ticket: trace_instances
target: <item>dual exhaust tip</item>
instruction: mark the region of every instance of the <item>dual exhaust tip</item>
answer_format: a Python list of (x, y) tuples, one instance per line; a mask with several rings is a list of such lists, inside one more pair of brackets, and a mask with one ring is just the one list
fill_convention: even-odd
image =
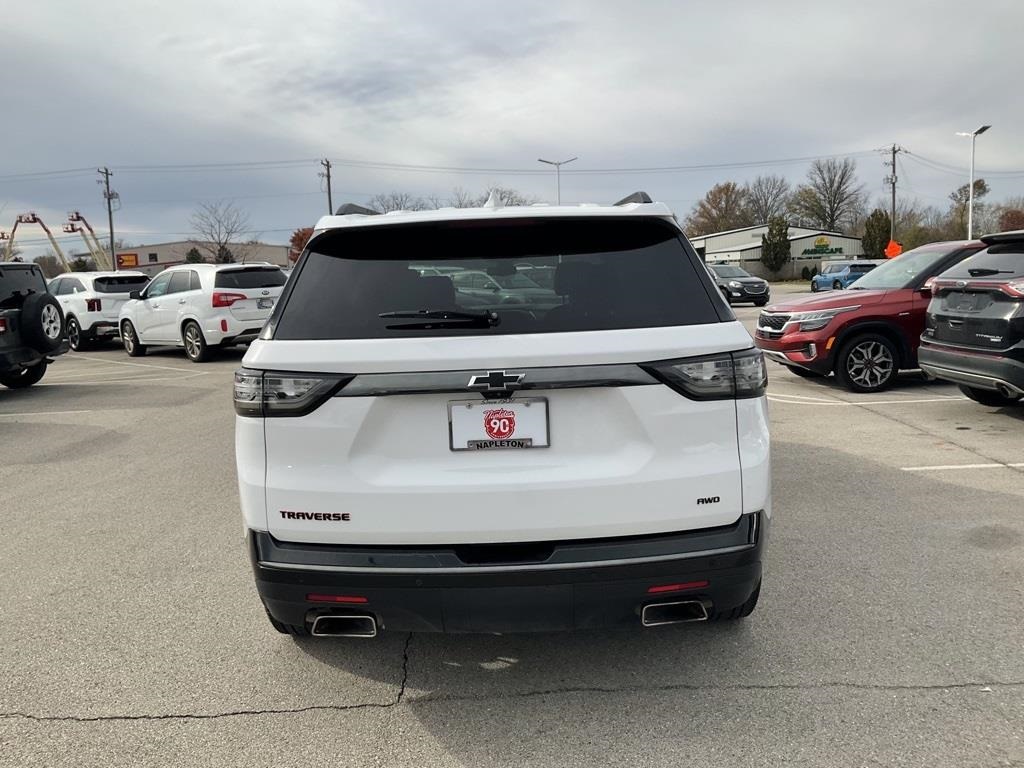
[(336, 614), (317, 616), (313, 622), (311, 634), (316, 637), (348, 637), (371, 638), (376, 637), (378, 631), (375, 617), (367, 614)]
[[(707, 607), (700, 600), (685, 600), (644, 604), (641, 610), (641, 622), (644, 627), (651, 627), (679, 623), (708, 621)], [(378, 632), (377, 621), (373, 615), (365, 614), (329, 614), (317, 616), (313, 621), (311, 634), (316, 637), (344, 637), (375, 638)]]
[(679, 601), (651, 603), (644, 606), (641, 611), (641, 622), (644, 627), (650, 627), (678, 623), (708, 621), (708, 615), (707, 608), (703, 602), (698, 600)]

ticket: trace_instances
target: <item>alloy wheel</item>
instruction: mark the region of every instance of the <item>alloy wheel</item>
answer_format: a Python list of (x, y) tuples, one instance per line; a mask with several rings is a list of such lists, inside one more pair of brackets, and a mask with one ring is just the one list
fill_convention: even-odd
[(122, 329), (122, 340), (126, 350), (130, 353), (134, 350), (135, 344), (135, 339), (133, 329), (130, 323), (125, 323)]
[(81, 336), (80, 329), (76, 320), (72, 319), (68, 321), (67, 328), (67, 332), (69, 344), (72, 349), (77, 350), (80, 348)]
[(54, 340), (60, 338), (61, 328), (61, 321), (59, 313), (55, 306), (49, 304), (43, 307), (41, 315), (43, 331), (47, 338)]
[(198, 328), (194, 325), (190, 325), (185, 329), (184, 340), (187, 355), (192, 359), (198, 358), (201, 354), (201, 349), (202, 341), (200, 337)]
[(889, 349), (878, 341), (868, 340), (860, 343), (853, 347), (847, 357), (846, 368), (849, 379), (861, 387), (868, 389), (874, 389), (883, 385), (894, 373), (895, 361)]

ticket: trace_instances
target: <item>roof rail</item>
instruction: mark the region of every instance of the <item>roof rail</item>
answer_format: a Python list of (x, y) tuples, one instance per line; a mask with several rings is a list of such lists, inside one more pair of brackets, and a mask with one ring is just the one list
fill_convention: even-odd
[(618, 206), (635, 203), (651, 203), (653, 202), (650, 196), (645, 191), (637, 191), (614, 203), (614, 206)]
[(346, 203), (338, 208), (334, 214), (339, 216), (356, 214), (361, 215), (380, 215), (380, 212), (354, 203)]

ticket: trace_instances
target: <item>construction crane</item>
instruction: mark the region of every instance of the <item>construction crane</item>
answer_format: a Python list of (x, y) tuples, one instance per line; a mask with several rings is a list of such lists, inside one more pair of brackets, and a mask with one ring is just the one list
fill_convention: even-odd
[[(82, 214), (78, 211), (71, 211), (68, 216), (68, 222), (73, 225), (80, 223), (87, 231), (92, 240), (93, 246), (89, 247), (89, 241), (84, 232), (82, 236), (86, 243), (87, 247), (93, 255), (98, 268), (113, 269), (113, 254), (108, 254), (103, 249), (94, 230)], [(69, 231), (82, 231), (73, 229)]]
[(38, 224), (44, 231), (49, 239), (54, 251), (67, 273), (71, 271), (70, 265), (67, 260), (50, 230), (35, 212), (24, 213), (17, 216), (5, 249), (3, 261), (9, 261), (12, 257), (16, 231), (19, 224)]

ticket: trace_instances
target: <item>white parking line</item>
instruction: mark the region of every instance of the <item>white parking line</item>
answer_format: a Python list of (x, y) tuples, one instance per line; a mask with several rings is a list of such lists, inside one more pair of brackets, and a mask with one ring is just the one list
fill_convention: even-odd
[(60, 381), (49, 383), (50, 382), (34, 385), (38, 387), (45, 386), (95, 386), (109, 383), (124, 382), (144, 382), (167, 381), (181, 381), (209, 374), (206, 370), (187, 375), (170, 377), (150, 374), (141, 374), (131, 377), (98, 379), (86, 381), (74, 381), (64, 382)]
[(901, 467), (902, 471), (912, 472), (935, 471), (946, 471), (995, 468), (1024, 468), (1024, 463), (978, 463), (974, 464), (946, 465), (940, 465), (909, 467)]
[(159, 369), (176, 371), (181, 372), (188, 370), (187, 368), (164, 366), (156, 365), (145, 363), (136, 363), (124, 361), (111, 360), (106, 358), (95, 358), (82, 355), (73, 354), (69, 354), (65, 357), (72, 360), (85, 360), (91, 362), (137, 367)]
[(31, 412), (19, 413), (0, 413), (0, 417), (21, 417), (42, 416), (65, 415), (91, 413), (93, 410), (70, 410), (66, 411)]
[(803, 400), (798, 400), (789, 395), (768, 395), (767, 399), (772, 402), (787, 404), (814, 406), (868, 406), (902, 404), (915, 404), (945, 402), (963, 402), (969, 399), (965, 397), (948, 397), (913, 399), (884, 400), (855, 402), (845, 401)]

